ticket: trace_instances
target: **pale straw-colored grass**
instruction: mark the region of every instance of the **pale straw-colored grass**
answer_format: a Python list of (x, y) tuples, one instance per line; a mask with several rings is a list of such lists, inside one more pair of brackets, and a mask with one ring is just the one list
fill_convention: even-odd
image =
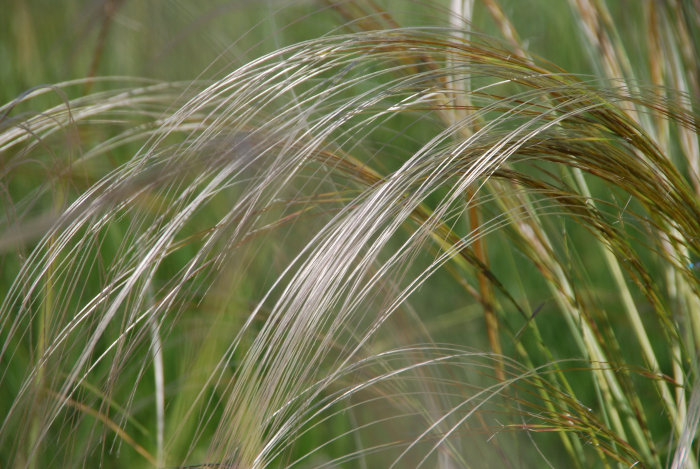
[[(573, 21), (599, 75), (571, 74), (528, 52), (501, 3), (452, 1), (452, 19), (433, 27), (404, 27), (372, 1), (327, 3), (324, 12), (344, 18), (348, 30), (279, 48), (215, 80), (182, 83), (92, 78), (37, 88), (0, 108), (0, 152), (10, 209), (1, 224), (0, 246), (9, 269), (18, 266), (0, 304), (0, 409), (0, 463), (9, 467), (458, 467), (695, 467), (699, 398), (695, 352), (700, 344), (700, 284), (697, 271), (700, 242), (696, 57), (691, 37), (700, 31), (697, 19), (674, 15), (674, 1), (644, 4), (650, 38), (648, 68), (633, 64), (604, 1), (570, 1)], [(489, 15), (504, 41), (484, 35), (468, 23), (476, 10)], [(54, 178), (41, 182), (25, 167), (28, 162), (57, 166)], [(42, 104), (47, 95), (66, 98), (32, 114), (17, 110)], [(71, 99), (89, 81), (105, 89)]]

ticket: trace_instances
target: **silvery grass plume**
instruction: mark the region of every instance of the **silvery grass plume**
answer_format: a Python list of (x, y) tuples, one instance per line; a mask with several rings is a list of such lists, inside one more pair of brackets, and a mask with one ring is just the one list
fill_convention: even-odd
[[(0, 109), (0, 146), (6, 206), (0, 239), (5, 269), (16, 269), (0, 307), (0, 462), (3, 467), (443, 467), (694, 467), (697, 463), (698, 398), (696, 352), (700, 343), (700, 201), (697, 107), (697, 15), (676, 1), (644, 3), (649, 38), (644, 65), (634, 69), (604, 2), (577, 0), (569, 3), (598, 75), (575, 75), (529, 53), (498, 1), (481, 2), (503, 39), (490, 38), (457, 21), (449, 27), (404, 27), (372, 1), (326, 5), (348, 24), (344, 32), (287, 46), (245, 64), (219, 80), (178, 83), (128, 79), (85, 79), (32, 89)], [(36, 181), (27, 165), (54, 166), (52, 179)], [(105, 88), (73, 99), (89, 81)], [(451, 11), (470, 18), (471, 4)]]

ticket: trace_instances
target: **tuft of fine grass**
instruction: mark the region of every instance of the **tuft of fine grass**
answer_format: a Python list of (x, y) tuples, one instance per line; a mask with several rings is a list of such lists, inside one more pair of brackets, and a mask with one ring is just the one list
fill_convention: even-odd
[(402, 14), (370, 1), (314, 4), (324, 21), (340, 21), (329, 35), (277, 44), (271, 51), (229, 69), (223, 77), (187, 81), (88, 77), (30, 89), (0, 108), (0, 146), (6, 214), (0, 223), (0, 249), (6, 283), (0, 305), (0, 464), (12, 467), (516, 467), (694, 467), (697, 463), (698, 390), (696, 360), (700, 339), (700, 184), (697, 112), (697, 16), (684, 2), (646, 2), (630, 21), (641, 26), (649, 42), (633, 53), (629, 46), (637, 31), (618, 28), (612, 2), (571, 0), (566, 18), (590, 67), (588, 74), (570, 72), (530, 50), (517, 29), (515, 5), (492, 1), (410, 6), (409, 13), (430, 10), (428, 25), (402, 24)]

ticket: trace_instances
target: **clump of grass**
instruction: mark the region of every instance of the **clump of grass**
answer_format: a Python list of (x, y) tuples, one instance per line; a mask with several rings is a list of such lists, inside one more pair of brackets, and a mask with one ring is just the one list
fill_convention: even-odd
[[(696, 266), (700, 250), (700, 191), (697, 110), (697, 19), (685, 4), (645, 2), (638, 19), (648, 39), (637, 58), (604, 2), (570, 1), (572, 20), (596, 74), (573, 74), (530, 52), (500, 2), (492, 0), (441, 10), (443, 25), (403, 27), (395, 15), (372, 2), (326, 3), (323, 12), (340, 18), (345, 27), (326, 36), (281, 46), (216, 80), (184, 82), (89, 78), (33, 89), (0, 108), (0, 144), (7, 207), (0, 237), (4, 269), (12, 275), (0, 307), (0, 462), (11, 467), (317, 467), (441, 467), (588, 466), (693, 467), (697, 461), (698, 396), (696, 358), (700, 340), (700, 283)], [(486, 35), (471, 24), (478, 12), (493, 29)], [(44, 178), (32, 165), (51, 169)]]

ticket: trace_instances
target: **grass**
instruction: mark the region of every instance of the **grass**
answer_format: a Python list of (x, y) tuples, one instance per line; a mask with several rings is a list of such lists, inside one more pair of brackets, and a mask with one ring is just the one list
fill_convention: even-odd
[(700, 152), (697, 141), (699, 5), (675, 0), (627, 5), (603, 1), (353, 2), (170, 4), (166, 13), (137, 2), (104, 0), (91, 9), (76, 0), (63, 9), (24, 2), (12, 3), (3, 19), (0, 54), (18, 69), (4, 79), (0, 124), (3, 212), (0, 225), (2, 291), (0, 312), (0, 467), (358, 467), (697, 467), (700, 396), (696, 355), (700, 344)]

